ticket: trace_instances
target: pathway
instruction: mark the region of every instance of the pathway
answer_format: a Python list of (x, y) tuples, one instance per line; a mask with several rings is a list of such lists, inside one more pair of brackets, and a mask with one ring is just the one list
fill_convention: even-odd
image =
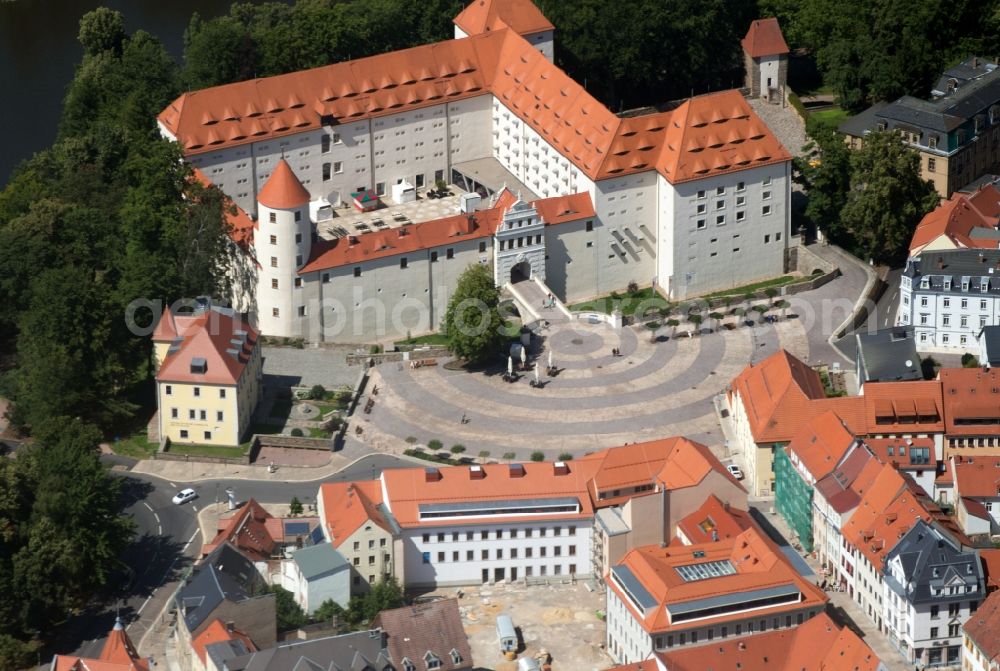
[(756, 98), (747, 98), (748, 102), (757, 114), (778, 138), (782, 144), (793, 156), (802, 157), (808, 154), (802, 149), (805, 144), (811, 141), (805, 131), (805, 125), (794, 108), (790, 105), (783, 107), (779, 104), (772, 104)]

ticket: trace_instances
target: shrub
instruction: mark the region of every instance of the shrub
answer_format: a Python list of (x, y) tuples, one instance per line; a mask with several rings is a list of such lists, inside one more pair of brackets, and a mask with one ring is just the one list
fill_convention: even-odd
[(326, 393), (325, 386), (318, 384), (313, 386), (312, 386), (308, 393), (307, 398), (314, 400), (322, 400)]
[(559, 454), (558, 460), (563, 462), (570, 461), (573, 459), (573, 454), (566, 452)]
[(443, 447), (443, 442), (437, 439), (433, 439), (428, 441), (427, 445), (428, 449), (435, 451), (441, 450)]
[(627, 292), (630, 294), (634, 294), (638, 292), (638, 285), (636, 281), (632, 280), (627, 283)]
[(290, 435), (294, 437), (302, 437), (304, 434), (302, 429), (297, 427), (291, 429)]
[(646, 328), (647, 328), (651, 330), (655, 330), (660, 327), (660, 323), (656, 320), (648, 322), (645, 324)]
[(414, 444), (419, 440), (414, 436), (410, 436), (406, 437), (405, 442), (409, 444)]
[(371, 355), (379, 354), (383, 351), (380, 345), (374, 344), (376, 345), (371, 345), (369, 351)]
[(303, 506), (299, 499), (294, 495), (290, 501), (289, 510), (290, 515), (295, 516), (301, 515), (303, 512)]
[(531, 455), (531, 461), (536, 462), (541, 462), (545, 460), (545, 454), (541, 451), (534, 451)]
[(503, 458), (508, 461), (513, 461), (516, 457), (516, 453), (512, 452), (508, 452), (504, 453)]
[(455, 444), (450, 448), (450, 452), (457, 455), (465, 452), (467, 448), (463, 445), (459, 444)]
[(979, 366), (979, 362), (978, 358), (974, 355), (970, 353), (964, 353), (961, 358), (962, 367), (967, 368), (976, 368)]

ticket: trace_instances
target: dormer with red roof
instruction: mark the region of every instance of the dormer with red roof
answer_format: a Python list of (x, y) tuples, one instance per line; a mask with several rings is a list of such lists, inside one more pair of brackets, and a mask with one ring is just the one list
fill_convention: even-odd
[(782, 98), (787, 81), (788, 57), (789, 49), (776, 18), (767, 18), (753, 21), (741, 43), (744, 55), (745, 71), (745, 87), (749, 89), (751, 97), (762, 97), (774, 102), (779, 102)]
[(550, 62), (554, 62), (554, 26), (531, 0), (474, 0), (454, 18), (454, 36), (458, 39), (508, 27), (519, 34), (541, 52)]

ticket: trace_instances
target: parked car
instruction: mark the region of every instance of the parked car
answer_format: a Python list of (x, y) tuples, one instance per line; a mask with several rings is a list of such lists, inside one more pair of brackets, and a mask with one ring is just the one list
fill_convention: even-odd
[(743, 480), (744, 476), (739, 466), (735, 464), (728, 464), (726, 467), (728, 471), (734, 478), (738, 480)]
[(183, 504), (196, 498), (197, 496), (196, 492), (189, 487), (178, 492), (172, 499), (172, 503), (179, 505)]

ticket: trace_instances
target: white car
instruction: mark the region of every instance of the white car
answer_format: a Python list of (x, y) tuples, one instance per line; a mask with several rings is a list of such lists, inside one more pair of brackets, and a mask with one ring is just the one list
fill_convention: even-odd
[(726, 467), (728, 472), (737, 480), (742, 480), (744, 476), (739, 466), (735, 464), (728, 464)]
[(178, 505), (183, 504), (196, 498), (197, 496), (196, 492), (190, 488), (186, 488), (177, 493), (172, 499), (173, 503)]

